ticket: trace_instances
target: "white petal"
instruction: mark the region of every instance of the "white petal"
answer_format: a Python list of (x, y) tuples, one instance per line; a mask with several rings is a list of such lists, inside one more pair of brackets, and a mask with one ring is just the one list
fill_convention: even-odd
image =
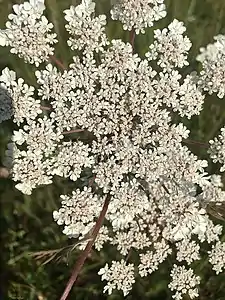
[(3, 34), (5, 33), (1, 31), (0, 34), (0, 46), (6, 46), (7, 44), (7, 38), (5, 34)]

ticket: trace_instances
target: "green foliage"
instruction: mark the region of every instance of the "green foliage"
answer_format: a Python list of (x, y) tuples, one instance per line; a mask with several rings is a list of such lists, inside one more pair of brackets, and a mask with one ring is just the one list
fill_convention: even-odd
[[(62, 235), (60, 228), (53, 222), (52, 211), (59, 207), (59, 195), (71, 189), (71, 185), (56, 177), (54, 185), (37, 189), (31, 197), (25, 196), (14, 188), (14, 183), (7, 179), (0, 179), (1, 214), (0, 219), (2, 246), (1, 256), (2, 262), (2, 274), (0, 280), (4, 295), (3, 299), (22, 299), (31, 300), (58, 299), (68, 279), (73, 265), (79, 254), (76, 247), (69, 255), (64, 255), (59, 263), (54, 262), (44, 265), (36, 261), (30, 253), (45, 250), (55, 249), (65, 247), (73, 242)], [(174, 18), (184, 21), (187, 28), (187, 33), (193, 44), (189, 58), (190, 62), (189, 71), (198, 67), (195, 58), (200, 47), (206, 45), (213, 40), (213, 36), (219, 33), (225, 33), (225, 0), (165, 0), (168, 10), (168, 16), (155, 25), (162, 29)], [(78, 300), (99, 299), (118, 300), (123, 299), (120, 293), (116, 293), (111, 296), (102, 295), (103, 284), (97, 274), (98, 269), (107, 261), (109, 261), (114, 250), (106, 248), (104, 252), (99, 253), (93, 252), (79, 277), (78, 281), (69, 298)], [(191, 136), (192, 140), (207, 141), (215, 135), (221, 126), (225, 124), (225, 101), (217, 99), (214, 95), (206, 98), (203, 112), (200, 116), (183, 122), (191, 129)], [(169, 279), (167, 270), (170, 262), (164, 264), (159, 272), (144, 280), (138, 280), (127, 300), (143, 299), (160, 300), (170, 299), (170, 295), (166, 288)], [(63, 10), (71, 4), (77, 4), (77, 0), (46, 0), (48, 18), (53, 22), (59, 41), (56, 51), (56, 56), (67, 66), (70, 62), (73, 54), (66, 45), (67, 34), (64, 28)], [(198, 272), (203, 278), (201, 288), (201, 300), (225, 300), (225, 279), (223, 275), (217, 277), (214, 272), (210, 270), (208, 263), (203, 259), (197, 267)], [(33, 71), (35, 68), (26, 64), (20, 59), (9, 53), (7, 48), (0, 48), (0, 69), (8, 67), (13, 69), (30, 84), (35, 85), (35, 80)], [(135, 49), (141, 56), (145, 53), (153, 37), (153, 29), (149, 29), (144, 36), (138, 36), (135, 41)], [(9, 140), (13, 127), (10, 121), (2, 125), (0, 129), (0, 154), (2, 159), (6, 145)], [(122, 31), (122, 26), (118, 22), (110, 21), (107, 31), (110, 38), (121, 38), (128, 42), (130, 34)], [(0, 3), (0, 28), (3, 28), (13, 4), (23, 1), (3, 0)], [(97, 0), (97, 12), (109, 14), (109, 0)], [(192, 151), (202, 157), (206, 157), (206, 150), (198, 144), (189, 145)], [(215, 173), (219, 170), (217, 166), (210, 166)]]

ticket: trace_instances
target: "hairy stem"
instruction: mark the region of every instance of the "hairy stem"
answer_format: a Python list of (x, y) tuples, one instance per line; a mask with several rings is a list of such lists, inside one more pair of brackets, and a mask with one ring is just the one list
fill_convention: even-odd
[(60, 299), (61, 300), (66, 300), (83, 266), (85, 261), (87, 258), (90, 252), (98, 234), (104, 220), (108, 207), (110, 199), (110, 195), (107, 195), (101, 212), (97, 221), (93, 229), (93, 233), (92, 234), (91, 239), (87, 244), (84, 250), (81, 254), (76, 262), (72, 272), (71, 276), (63, 293)]

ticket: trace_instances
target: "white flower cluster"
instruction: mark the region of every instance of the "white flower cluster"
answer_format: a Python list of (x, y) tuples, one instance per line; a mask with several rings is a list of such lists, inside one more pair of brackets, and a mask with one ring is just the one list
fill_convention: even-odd
[(195, 275), (194, 274), (192, 269), (187, 269), (183, 266), (179, 266), (175, 265), (174, 266), (171, 272), (172, 281), (169, 285), (169, 287), (172, 291), (176, 291), (174, 295), (173, 294), (173, 299), (178, 300), (179, 300), (183, 299), (183, 295), (187, 295), (192, 299), (196, 298), (199, 296), (197, 287), (195, 286), (199, 285), (200, 281), (200, 277)]
[[(87, 168), (92, 166), (94, 162), (93, 157), (89, 155), (91, 149), (80, 141), (74, 143), (71, 141), (68, 142), (64, 142), (59, 146), (57, 151), (57, 155), (50, 158), (46, 160), (47, 169), (49, 174), (56, 175), (67, 178), (69, 178), (74, 181), (75, 181), (79, 178), (82, 171), (83, 167)], [(73, 154), (71, 158), (71, 153)]]
[(191, 43), (188, 37), (183, 37), (183, 33), (187, 30), (186, 29), (182, 22), (175, 19), (168, 27), (163, 29), (162, 31), (158, 29), (154, 31), (155, 42), (149, 47), (150, 51), (146, 55), (149, 60), (155, 60), (158, 58), (157, 64), (163, 68), (168, 69), (175, 67), (181, 68), (188, 64), (187, 59), (187, 54), (191, 47)]
[(211, 185), (205, 189), (204, 187), (203, 189), (203, 193), (198, 196), (200, 198), (199, 201), (204, 201), (207, 203), (217, 203), (218, 205), (223, 204), (225, 197), (225, 191), (220, 188), (223, 188), (223, 184), (221, 180), (222, 179), (220, 175), (212, 175), (211, 178)]
[(17, 54), (20, 57), (24, 58), (25, 61), (38, 66), (42, 62), (48, 60), (48, 56), (53, 55), (54, 48), (52, 46), (57, 42), (55, 33), (48, 33), (53, 29), (53, 24), (48, 22), (47, 18), (43, 14), (44, 8), (45, 10), (44, 0), (31, 0), (23, 4), (17, 5), (19, 4), (13, 5), (14, 14), (11, 14), (7, 17), (10, 19), (6, 23), (6, 29), (0, 31), (0, 46), (11, 46), (11, 53)]
[[(24, 83), (24, 79), (20, 78), (16, 81), (16, 73), (6, 67), (2, 72), (0, 79), (1, 86), (7, 90), (9, 95), (12, 100), (12, 104), (10, 108), (7, 101), (3, 103), (4, 111), (7, 111), (7, 114), (13, 115), (13, 121), (19, 125), (25, 121), (29, 124), (33, 120), (42, 112), (40, 108), (40, 100), (34, 99), (34, 87), (28, 85)], [(9, 111), (7, 110), (12, 109)]]
[(103, 202), (103, 199), (98, 199), (98, 195), (93, 195), (91, 188), (86, 188), (86, 186), (82, 192), (78, 189), (72, 193), (72, 197), (65, 195), (61, 195), (62, 202), (62, 208), (60, 208), (58, 212), (54, 210), (53, 216), (59, 225), (65, 224), (65, 227), (63, 233), (71, 237), (77, 237), (82, 234), (83, 236), (91, 230), (94, 224), (94, 218), (98, 216), (101, 210)]
[(131, 31), (134, 27), (136, 34), (145, 32), (145, 28), (153, 26), (154, 22), (160, 20), (166, 16), (166, 11), (165, 7), (164, 0), (112, 0), (113, 6), (111, 12), (111, 16), (113, 20), (120, 20), (123, 24), (123, 29)]
[(223, 243), (219, 241), (214, 246), (213, 244), (212, 249), (213, 250), (209, 251), (209, 261), (213, 266), (213, 268), (212, 269), (218, 274), (224, 270), (225, 272), (225, 242), (223, 242)]
[(101, 270), (97, 273), (102, 276), (102, 280), (107, 280), (107, 284), (104, 288), (104, 292), (108, 291), (108, 294), (111, 294), (114, 288), (115, 289), (122, 290), (125, 297), (128, 293), (129, 293), (132, 287), (132, 285), (135, 281), (134, 276), (134, 265), (132, 264), (128, 264), (123, 260), (119, 261), (112, 261), (112, 264), (110, 268), (109, 268), (107, 263), (104, 268), (100, 269)]
[[(166, 29), (155, 31), (155, 38), (145, 60), (133, 53), (132, 44), (117, 40), (107, 41), (105, 34), (106, 16), (95, 17), (95, 4), (90, 0), (83, 0), (81, 4), (65, 11), (66, 27), (70, 34), (68, 45), (73, 49), (79, 49), (79, 55), (74, 55), (73, 60), (68, 69), (61, 71), (49, 64), (43, 69), (35, 72), (38, 86), (37, 90), (26, 85), (22, 79), (16, 80), (15, 72), (4, 69), (0, 80), (11, 96), (14, 107), (14, 121), (22, 127), (13, 133), (13, 144), (9, 144), (7, 165), (12, 160), (12, 179), (19, 182), (16, 187), (24, 193), (30, 194), (37, 186), (51, 183), (54, 175), (62, 176), (76, 182), (72, 195), (61, 195), (62, 207), (53, 213), (54, 219), (59, 225), (64, 225), (64, 233), (70, 237), (77, 237), (81, 244), (81, 250), (87, 244), (81, 239), (91, 233), (105, 200), (110, 198), (104, 224), (95, 243), (95, 248), (99, 250), (107, 243), (118, 251), (123, 258), (120, 262), (114, 260), (110, 268), (108, 264), (99, 271), (103, 280), (107, 281), (104, 291), (111, 293), (113, 289), (122, 290), (125, 296), (131, 290), (135, 272), (143, 277), (157, 270), (162, 262), (175, 252), (177, 259), (185, 266), (173, 266), (171, 288), (175, 292), (174, 299), (182, 299), (183, 294), (188, 294), (192, 298), (197, 297), (198, 293), (196, 287), (199, 283), (199, 278), (193, 274), (193, 269), (186, 270), (185, 265), (200, 259), (200, 252), (203, 242), (210, 244), (218, 243), (222, 230), (222, 226), (213, 224), (206, 211), (208, 202), (219, 200), (222, 204), (225, 199), (220, 177), (206, 173), (207, 161), (198, 159), (182, 142), (189, 137), (189, 130), (181, 123), (174, 125), (171, 121), (174, 112), (189, 118), (200, 113), (204, 99), (197, 74), (193, 73), (183, 77), (178, 69), (187, 65), (187, 55), (191, 45), (189, 39), (183, 35), (185, 31), (184, 23), (174, 20)], [(118, 2), (126, 4), (126, 9), (136, 12), (136, 19), (140, 18), (140, 9), (145, 16), (148, 11), (139, 3), (152, 4), (159, 8), (160, 13), (164, 8), (163, 1)], [(132, 259), (133, 252), (138, 253), (137, 265), (127, 263), (126, 256)], [(47, 112), (42, 114), (42, 103), (49, 105)], [(69, 142), (67, 133), (77, 132)], [(30, 0), (30, 5), (19, 6), (22, 11), (34, 3)], [(218, 263), (212, 257), (213, 265)], [(38, 95), (39, 99), (34, 99), (34, 95)], [(157, 71), (153, 68), (157, 64)]]
[(53, 153), (56, 147), (58, 142), (63, 138), (63, 136), (58, 128), (55, 128), (54, 124), (54, 120), (52, 120), (44, 116), (43, 118), (39, 118), (28, 125), (24, 125), (24, 127), (18, 131), (14, 131), (12, 138), (12, 141), (19, 145), (26, 143), (27, 149), (27, 153), (32, 153), (39, 157), (48, 156)]
[(140, 276), (143, 277), (148, 275), (157, 270), (159, 266), (168, 256), (168, 255), (172, 253), (172, 251), (165, 240), (161, 239), (163, 240), (159, 242), (155, 242), (153, 245), (153, 251), (148, 251), (144, 254), (140, 254), (140, 262), (141, 262), (138, 267)]
[(225, 75), (225, 35), (219, 35), (214, 38), (215, 40), (214, 44), (210, 44), (205, 48), (201, 48), (200, 51), (202, 53), (197, 56), (197, 60), (202, 63), (202, 70), (200, 73), (199, 85), (206, 91), (210, 94), (217, 93), (218, 98), (223, 98), (225, 94), (225, 79), (224, 81)]
[(200, 259), (200, 255), (199, 253), (200, 247), (195, 241), (191, 241), (187, 239), (185, 239), (176, 244), (177, 252), (177, 260), (180, 261), (186, 261), (189, 266), (192, 262), (197, 260)]
[(209, 151), (209, 153), (213, 161), (214, 162), (218, 162), (223, 165), (222, 166), (220, 169), (221, 173), (225, 171), (225, 127), (224, 127), (220, 129), (222, 130), (221, 131), (220, 135), (212, 140), (209, 141), (210, 146)]
[(65, 27), (71, 36), (68, 41), (68, 46), (70, 46), (72, 50), (76, 49), (81, 50), (83, 49), (85, 53), (91, 52), (95, 50), (97, 52), (102, 51), (104, 46), (105, 46), (109, 43), (105, 34), (106, 17), (105, 15), (101, 15), (97, 17), (93, 18), (91, 16), (95, 10), (95, 3), (90, 0), (86, 0), (76, 7), (72, 6), (67, 10), (65, 10), (65, 20), (69, 23)]

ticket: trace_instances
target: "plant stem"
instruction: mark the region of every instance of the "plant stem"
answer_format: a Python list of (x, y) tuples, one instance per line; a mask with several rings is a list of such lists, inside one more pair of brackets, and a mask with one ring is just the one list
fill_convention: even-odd
[(209, 144), (205, 142), (198, 141), (189, 139), (186, 139), (182, 141), (185, 142), (183, 143), (197, 145), (204, 148), (208, 148), (209, 146)]
[(40, 109), (48, 111), (52, 110), (51, 109), (51, 108), (46, 106), (40, 106)]
[(63, 70), (66, 70), (66, 68), (62, 62), (60, 61), (53, 55), (54, 56), (50, 56), (50, 60), (51, 60), (59, 67)]
[(10, 172), (7, 168), (3, 167), (0, 167), (0, 178), (8, 178), (10, 174)]
[(84, 250), (81, 254), (74, 266), (71, 276), (63, 293), (60, 299), (61, 300), (66, 300), (83, 266), (85, 261), (87, 258), (90, 252), (98, 234), (103, 222), (108, 208), (110, 197), (111, 196), (107, 195), (101, 212), (97, 221), (94, 227), (91, 239), (87, 244)]
[(61, 133), (64, 135), (74, 133), (80, 132), (84, 132), (84, 129), (73, 129), (75, 130), (65, 131)]
[(130, 43), (132, 47), (134, 53), (134, 48), (135, 34), (135, 30), (133, 27), (130, 33)]

